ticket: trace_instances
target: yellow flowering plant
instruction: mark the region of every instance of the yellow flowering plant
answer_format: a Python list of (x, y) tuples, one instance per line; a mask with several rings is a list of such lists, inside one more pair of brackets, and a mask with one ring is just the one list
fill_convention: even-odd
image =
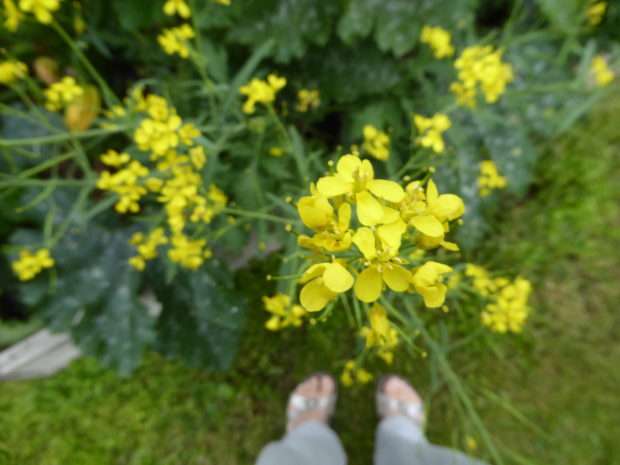
[[(369, 384), (378, 371), (409, 357), (425, 359), (446, 381), (474, 423), (481, 424), (468, 393), (448, 361), (452, 344), (494, 342), (527, 330), (532, 287), (517, 263), (502, 275), (467, 262), (479, 259), (478, 250), (498, 222), (497, 209), (512, 207), (530, 188), (538, 154), (535, 141), (565, 130), (597, 99), (602, 98), (616, 86), (616, 48), (589, 36), (587, 45), (576, 47), (577, 35), (563, 38), (549, 29), (489, 34), (478, 27), (471, 2), (431, 1), (421, 11), (415, 2), (402, 2), (401, 9), (354, 10), (356, 2), (274, 2), (287, 15), (276, 15), (261, 2), (170, 0), (151, 2), (103, 2), (99, 13), (62, 0), (2, 0), (0, 39), (6, 44), (0, 62), (0, 206), (2, 257), (0, 264), (13, 277), (10, 290), (54, 328), (69, 331), (84, 351), (127, 374), (138, 365), (144, 346), (212, 370), (232, 367), (247, 312), (265, 333), (319, 331), (326, 325), (337, 325), (351, 342), (350, 354), (333, 361), (345, 386)], [(592, 35), (614, 11), (592, 1), (574, 18), (575, 30)]]

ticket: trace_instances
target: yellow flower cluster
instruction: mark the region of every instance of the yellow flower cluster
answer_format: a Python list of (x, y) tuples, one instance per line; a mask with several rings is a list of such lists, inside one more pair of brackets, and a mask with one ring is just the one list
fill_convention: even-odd
[(185, 19), (189, 19), (191, 15), (191, 11), (187, 3), (183, 0), (167, 0), (163, 7), (163, 10), (166, 15), (171, 16), (177, 14), (181, 17)]
[(6, 85), (11, 84), (20, 79), (24, 77), (28, 73), (28, 69), (25, 63), (15, 60), (8, 60), (0, 63), (0, 84)]
[(586, 11), (586, 15), (590, 26), (595, 26), (601, 23), (603, 17), (607, 8), (607, 2), (603, 1), (599, 1), (591, 0), (589, 5)]
[(532, 289), (531, 283), (526, 279), (519, 276), (512, 281), (505, 277), (490, 278), (487, 271), (482, 267), (468, 263), (464, 274), (473, 279), (473, 287), (482, 295), (488, 297), (492, 300), (481, 313), (482, 323), (493, 331), (501, 333), (512, 332), (516, 333), (520, 332), (530, 311), (528, 302)]
[(130, 258), (129, 261), (130, 265), (141, 271), (146, 267), (146, 261), (151, 260), (157, 257), (157, 246), (169, 243), (163, 228), (159, 227), (155, 229), (147, 236), (140, 232), (134, 234), (130, 240), (130, 244), (135, 246), (139, 255)]
[(480, 163), (480, 176), (478, 179), (478, 185), (480, 190), (480, 194), (482, 197), (486, 197), (490, 195), (492, 190), (505, 188), (507, 184), (506, 178), (500, 175), (497, 169), (495, 162), (488, 160)]
[(594, 57), (591, 63), (590, 68), (590, 72), (594, 77), (597, 86), (602, 87), (607, 86), (614, 78), (614, 74), (609, 68), (606, 61), (603, 56), (599, 55)]
[(361, 334), (366, 340), (366, 348), (378, 347), (377, 355), (384, 360), (387, 364), (392, 365), (394, 357), (393, 350), (398, 345), (398, 337), (396, 329), (390, 326), (385, 309), (376, 302), (369, 310), (369, 317), (370, 327), (363, 327)]
[(502, 50), (493, 50), (493, 46), (481, 46), (477, 45), (464, 49), (460, 56), (455, 62), (455, 67), (458, 71), (458, 81), (451, 84), (450, 89), (456, 94), (458, 103), (473, 108), (476, 104), (478, 85), (484, 94), (486, 103), (494, 103), (505, 90), (507, 84), (515, 80), (511, 64), (502, 62)]
[(57, 111), (61, 109), (75, 98), (83, 94), (85, 90), (80, 86), (79, 86), (74, 78), (70, 76), (64, 76), (61, 81), (54, 83), (47, 89), (43, 92), (46, 98), (45, 107), (51, 111)]
[[(147, 261), (157, 257), (157, 246), (168, 244), (167, 254), (171, 261), (192, 269), (199, 267), (212, 253), (207, 247), (207, 241), (203, 239), (194, 240), (185, 235), (186, 224), (209, 224), (227, 203), (227, 196), (213, 184), (205, 189), (200, 172), (207, 161), (203, 146), (196, 146), (194, 140), (201, 135), (200, 131), (191, 123), (184, 124), (174, 108), (162, 97), (155, 95), (144, 96), (140, 87), (133, 93), (129, 104), (132, 110), (145, 115), (134, 132), (134, 140), (140, 150), (150, 153), (149, 161), (155, 164), (151, 170), (126, 153), (118, 153), (112, 150), (101, 156), (102, 163), (120, 170), (113, 174), (107, 171), (101, 171), (97, 184), (100, 189), (110, 190), (120, 195), (115, 207), (119, 213), (140, 211), (140, 199), (149, 193), (156, 194), (155, 200), (163, 205), (170, 234), (166, 236), (162, 228), (157, 228), (146, 237), (140, 233), (132, 238), (132, 244), (137, 246), (138, 255), (130, 260), (131, 265), (140, 270), (144, 268)], [(126, 113), (116, 110), (113, 115)]]
[(296, 106), (296, 109), (298, 112), (305, 113), (310, 109), (314, 109), (318, 108), (320, 104), (320, 100), (319, 91), (315, 89), (316, 90), (301, 89), (297, 94), (298, 102)]
[[(409, 245), (427, 249), (443, 246), (449, 250), (458, 250), (457, 245), (444, 240), (450, 222), (464, 214), (464, 204), (458, 196), (450, 194), (440, 195), (433, 181), (429, 180), (425, 191), (419, 181), (409, 183), (404, 190), (397, 182), (374, 178), (374, 171), (370, 162), (353, 155), (344, 155), (338, 161), (335, 174), (318, 179), (317, 186), (311, 185), (311, 195), (298, 199), (297, 208), (303, 223), (314, 231), (313, 236), (299, 235), (298, 242), (301, 246), (311, 250), (317, 263), (311, 265), (303, 274), (299, 282), (303, 285), (300, 295), (300, 302), (307, 311), (319, 311), (338, 295), (353, 288), (356, 297), (363, 302), (376, 302), (386, 287), (396, 292), (418, 292), (433, 305), (445, 298), (445, 287), (439, 286), (443, 269), (430, 264), (411, 270), (406, 268), (407, 260), (399, 255), (403, 239), (407, 240)], [(350, 226), (354, 211), (359, 226), (355, 229)], [(436, 298), (438, 293), (444, 292), (442, 298)], [(350, 250), (354, 244), (358, 251)]]
[(383, 131), (381, 131), (371, 125), (365, 125), (363, 129), (364, 141), (362, 149), (375, 158), (382, 161), (387, 161), (389, 157), (389, 151), (388, 147), (390, 142), (389, 136)]
[[(113, 174), (106, 170), (101, 172), (96, 184), (97, 188), (103, 190), (109, 190), (118, 194), (119, 198), (115, 205), (116, 211), (122, 214), (127, 212), (136, 213), (140, 210), (139, 202), (142, 196), (146, 195), (148, 191), (145, 185), (153, 185), (145, 179), (150, 173), (149, 169), (136, 160), (132, 160), (127, 153), (120, 154), (111, 150), (99, 158), (104, 162), (116, 168), (122, 168)], [(157, 183), (156, 178), (148, 178), (155, 180), (155, 186)]]
[(452, 56), (455, 50), (451, 42), (451, 37), (449, 32), (439, 27), (433, 27), (426, 25), (422, 28), (421, 35), (421, 41), (429, 45), (433, 50), (435, 58), (439, 59)]
[(445, 148), (445, 144), (441, 134), (451, 127), (451, 122), (448, 116), (444, 114), (438, 113), (432, 117), (428, 118), (418, 114), (414, 114), (413, 121), (420, 135), (416, 140), (419, 145), (430, 148), (435, 152), (439, 154), (444, 152)]
[(355, 360), (350, 360), (345, 363), (344, 369), (340, 377), (340, 380), (344, 387), (349, 387), (353, 386), (356, 382), (360, 384), (367, 384), (372, 381), (373, 375), (364, 368), (357, 368)]
[(295, 304), (291, 305), (291, 297), (282, 293), (278, 293), (272, 297), (263, 296), (263, 301), (264, 309), (272, 315), (265, 324), (266, 328), (272, 331), (276, 331), (291, 326), (300, 327), (303, 322), (303, 318), (307, 312), (299, 305)]
[(160, 45), (166, 54), (171, 55), (177, 53), (183, 58), (187, 58), (189, 55), (189, 48), (187, 44), (188, 40), (195, 37), (195, 32), (189, 24), (182, 24), (181, 26), (163, 30), (162, 33), (157, 38)]
[(275, 74), (269, 74), (266, 80), (261, 80), (257, 78), (253, 78), (251, 81), (240, 88), (240, 93), (246, 96), (247, 98), (242, 107), (244, 113), (249, 114), (253, 114), (255, 111), (255, 107), (256, 103), (269, 104), (274, 101), (277, 93), (283, 88), (284, 88), (287, 82), (284, 77), (279, 77)]
[(29, 251), (23, 250), (20, 253), (18, 260), (12, 263), (12, 269), (21, 281), (26, 281), (32, 279), (44, 269), (52, 267), (55, 263), (48, 249), (39, 249), (35, 254), (31, 254)]
[[(19, 10), (26, 13), (31, 13), (35, 16), (36, 20), (42, 23), (47, 24), (51, 23), (53, 18), (52, 13), (59, 9), (61, 0), (19, 0)], [(8, 1), (4, 0), (4, 4), (9, 18), (13, 18), (11, 25), (10, 30), (15, 30), (19, 21), (17, 18), (17, 23), (14, 23), (18, 13), (15, 9), (12, 1)], [(15, 29), (13, 29), (13, 24), (15, 24)]]

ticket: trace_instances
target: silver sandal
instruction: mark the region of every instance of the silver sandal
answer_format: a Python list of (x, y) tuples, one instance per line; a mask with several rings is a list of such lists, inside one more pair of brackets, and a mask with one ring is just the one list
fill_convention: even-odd
[[(425, 415), (422, 401), (416, 390), (411, 385), (407, 380), (397, 375), (390, 374), (383, 376), (379, 382), (376, 393), (376, 407), (379, 417), (384, 418), (388, 412), (395, 411), (415, 421), (420, 427), (424, 427)], [(398, 378), (406, 383), (416, 394), (420, 400), (416, 402), (405, 402), (399, 401), (390, 397), (384, 393), (384, 388), (387, 380), (393, 377)]]
[(300, 384), (314, 377), (319, 376), (319, 386), (324, 375), (332, 379), (335, 388), (331, 394), (319, 397), (307, 397), (294, 392), (290, 395), (287, 406), (286, 415), (287, 422), (286, 427), (287, 432), (293, 430), (292, 423), (302, 415), (310, 410), (317, 409), (323, 410), (327, 413), (328, 419), (332, 417), (334, 412), (337, 398), (337, 383), (333, 376), (327, 373), (321, 372), (316, 372), (304, 379)]

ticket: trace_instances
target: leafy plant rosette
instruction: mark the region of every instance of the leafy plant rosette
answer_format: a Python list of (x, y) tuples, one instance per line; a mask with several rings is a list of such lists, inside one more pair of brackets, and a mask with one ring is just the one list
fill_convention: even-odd
[[(225, 369), (232, 365), (249, 299), (236, 289), (231, 269), (245, 265), (248, 255), (260, 258), (277, 253), (279, 270), (266, 277), (276, 291), (263, 297), (266, 330), (330, 323), (333, 312), (344, 312), (360, 342), (356, 356), (340, 361), (344, 385), (369, 382), (373, 375), (364, 367), (371, 356), (391, 365), (398, 347), (431, 360), (454, 392), (496, 461), (501, 462), (463, 384), (448, 362), (445, 333), (457, 340), (490, 332), (519, 333), (527, 320), (531, 285), (517, 268), (497, 273), (471, 262), (501, 208), (509, 208), (528, 191), (537, 154), (533, 139), (563, 132), (612, 87), (613, 55), (598, 53), (593, 31), (608, 14), (606, 2), (592, 2), (559, 19), (550, 1), (538, 2), (548, 21), (537, 29), (527, 22), (533, 6), (516, 3), (501, 30), (490, 29), (485, 37), (472, 2), (412, 2), (397, 0), (378, 10), (370, 0), (340, 3), (280, 0), (257, 2), (169, 0), (151, 9), (120, 1), (103, 6), (82, 2), (4, 0), (2, 16), (13, 43), (0, 65), (2, 127), (0, 195), (5, 266), (15, 275), (2, 286), (43, 317), (52, 329), (69, 331), (83, 350), (127, 374), (138, 364), (144, 346), (210, 369)], [(128, 89), (120, 99), (117, 75), (99, 64), (106, 58), (131, 61), (139, 78), (122, 80)], [(52, 58), (36, 52), (41, 33), (62, 51)], [(305, 12), (315, 18), (299, 27), (292, 19)], [(160, 303), (159, 309), (144, 304), (145, 291)], [(153, 24), (167, 23), (153, 35)]]

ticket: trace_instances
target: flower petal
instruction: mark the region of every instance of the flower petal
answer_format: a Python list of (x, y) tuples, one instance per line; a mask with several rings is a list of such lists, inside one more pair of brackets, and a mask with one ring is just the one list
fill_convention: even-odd
[(327, 265), (323, 277), (325, 286), (331, 291), (337, 293), (345, 292), (353, 286), (354, 278), (340, 263), (335, 262)]
[(310, 312), (318, 311), (324, 308), (327, 304), (336, 294), (330, 291), (324, 284), (322, 278), (317, 278), (305, 284), (300, 293), (300, 302), (305, 309)]
[(420, 216), (415, 216), (410, 219), (410, 224), (416, 228), (420, 232), (427, 236), (434, 237), (442, 237), (444, 234), (444, 230), (443, 226), (439, 220), (435, 216), (431, 215), (418, 215)]
[(426, 307), (431, 308), (436, 308), (440, 307), (444, 304), (447, 287), (442, 284), (438, 284), (435, 286), (424, 289), (421, 293)]
[(354, 182), (354, 173), (359, 170), (362, 163), (359, 157), (352, 155), (343, 155), (338, 161), (336, 169), (338, 173), (342, 179), (348, 182)]
[(383, 216), (383, 208), (379, 202), (367, 191), (364, 191), (356, 194), (357, 212), (358, 219), (364, 226), (373, 226), (379, 223)]
[(436, 185), (432, 179), (429, 179), (428, 184), (427, 182), (426, 197), (428, 202), (431, 203), (437, 199), (438, 195), (438, 190), (436, 186)]
[(387, 265), (383, 270), (383, 279), (389, 287), (393, 290), (397, 292), (403, 292), (408, 289), (411, 276), (410, 272), (405, 268), (399, 265)]
[(325, 268), (328, 263), (321, 263), (315, 264), (310, 266), (304, 273), (300, 279), (299, 282), (302, 284), (306, 283), (311, 280), (324, 274)]
[(397, 203), (403, 200), (405, 193), (404, 189), (397, 183), (389, 180), (376, 179), (369, 182), (367, 185), (368, 190), (369, 190), (378, 197), (382, 198), (391, 202)]
[(347, 193), (352, 191), (353, 187), (353, 182), (348, 182), (337, 176), (327, 176), (319, 179), (317, 183), (317, 190), (322, 194), (328, 197), (333, 197)]
[(350, 204), (345, 202), (339, 207), (338, 212), (338, 226), (341, 232), (348, 230), (350, 225), (351, 215), (351, 208)]
[(365, 302), (374, 302), (380, 297), (382, 289), (382, 276), (374, 266), (364, 269), (357, 278), (354, 288), (355, 293), (358, 299)]
[(433, 202), (429, 202), (429, 212), (441, 219), (455, 219), (462, 215), (465, 211), (463, 200), (459, 197), (453, 194), (442, 194)]
[(365, 227), (359, 227), (353, 237), (353, 242), (359, 249), (367, 260), (373, 260), (376, 256), (376, 252), (375, 237), (373, 232), (369, 228)]

